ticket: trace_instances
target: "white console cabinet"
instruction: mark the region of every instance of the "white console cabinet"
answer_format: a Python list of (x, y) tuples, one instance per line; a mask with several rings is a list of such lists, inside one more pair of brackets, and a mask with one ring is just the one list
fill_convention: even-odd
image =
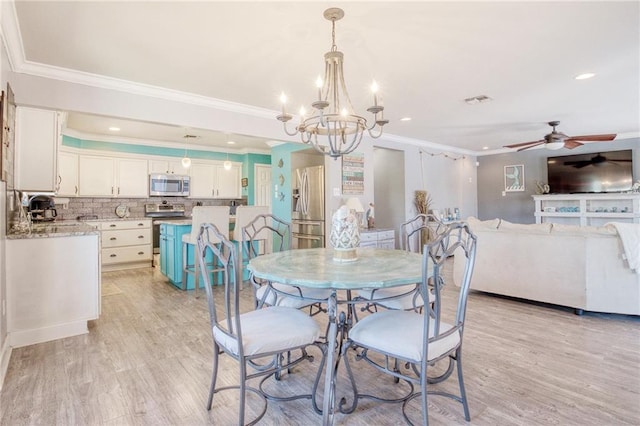
[(395, 231), (392, 229), (379, 229), (381, 230), (373, 229), (367, 229), (365, 230), (361, 230), (360, 235), (360, 248), (365, 248), (370, 247), (386, 249), (395, 249)]
[(565, 224), (571, 224), (583, 226), (601, 226), (608, 222), (617, 222), (640, 223), (640, 194), (636, 193), (615, 194), (610, 193), (606, 194), (568, 194), (534, 195), (536, 223), (542, 223), (551, 222)]

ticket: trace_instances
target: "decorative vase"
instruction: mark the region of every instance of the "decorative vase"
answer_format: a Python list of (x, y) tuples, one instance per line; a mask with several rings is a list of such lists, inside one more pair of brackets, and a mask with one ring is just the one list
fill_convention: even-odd
[(360, 244), (359, 225), (357, 219), (353, 213), (349, 210), (347, 206), (341, 206), (332, 217), (332, 225), (330, 241), (334, 249), (333, 259), (342, 262), (353, 261), (357, 260), (357, 248)]

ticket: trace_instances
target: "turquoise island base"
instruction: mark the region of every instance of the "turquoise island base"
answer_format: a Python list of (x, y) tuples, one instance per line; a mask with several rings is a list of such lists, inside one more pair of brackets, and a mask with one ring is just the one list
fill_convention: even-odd
[[(184, 235), (190, 234), (192, 226), (190, 221), (175, 221), (160, 224), (160, 267), (161, 273), (167, 277), (170, 283), (180, 289), (183, 289), (182, 276), (183, 248), (182, 239)], [(190, 244), (186, 246), (187, 250), (187, 260), (189, 264), (193, 264), (195, 251), (195, 247)], [(194, 274), (187, 274), (186, 290), (191, 290), (195, 289)], [(221, 280), (219, 276), (212, 277), (213, 284), (220, 284)], [(243, 280), (248, 279), (248, 271), (243, 266)], [(201, 274), (198, 287), (203, 288), (204, 280)]]

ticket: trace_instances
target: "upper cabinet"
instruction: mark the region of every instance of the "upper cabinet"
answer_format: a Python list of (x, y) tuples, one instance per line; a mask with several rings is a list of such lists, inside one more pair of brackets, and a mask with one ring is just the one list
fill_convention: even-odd
[(225, 169), (222, 164), (201, 163), (193, 162), (190, 169), (191, 173), (191, 183), (190, 198), (215, 198), (230, 199), (241, 198), (241, 166), (237, 164), (233, 164), (230, 170)]
[(19, 190), (38, 191), (56, 191), (58, 184), (58, 147), (61, 134), (62, 119), (57, 111), (47, 110), (17, 106), (16, 111), (16, 153), (15, 186)]
[(148, 197), (148, 174), (147, 159), (129, 159), (98, 156), (79, 155), (79, 195), (95, 197), (119, 197), (144, 198)]
[(78, 155), (74, 153), (64, 151), (60, 151), (58, 157), (58, 185), (56, 193), (62, 196), (78, 196)]
[(189, 175), (189, 169), (182, 166), (181, 160), (154, 160), (149, 160), (149, 173), (164, 173), (168, 174)]

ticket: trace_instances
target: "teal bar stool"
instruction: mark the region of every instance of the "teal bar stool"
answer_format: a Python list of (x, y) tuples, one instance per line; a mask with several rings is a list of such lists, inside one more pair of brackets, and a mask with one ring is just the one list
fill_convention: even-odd
[[(197, 260), (197, 238), (200, 232), (201, 225), (207, 223), (213, 224), (219, 229), (223, 231), (228, 239), (229, 220), (230, 212), (228, 206), (195, 206), (192, 211), (192, 228), (190, 234), (186, 234), (182, 236), (183, 252), (182, 288), (184, 291), (187, 287), (187, 274), (194, 274), (194, 295), (198, 297), (199, 280), (201, 273), (199, 269), (199, 263)], [(208, 269), (202, 273), (212, 274), (220, 269), (216, 269), (215, 258), (206, 263)], [(193, 263), (190, 263), (188, 254), (189, 248), (194, 252)]]

